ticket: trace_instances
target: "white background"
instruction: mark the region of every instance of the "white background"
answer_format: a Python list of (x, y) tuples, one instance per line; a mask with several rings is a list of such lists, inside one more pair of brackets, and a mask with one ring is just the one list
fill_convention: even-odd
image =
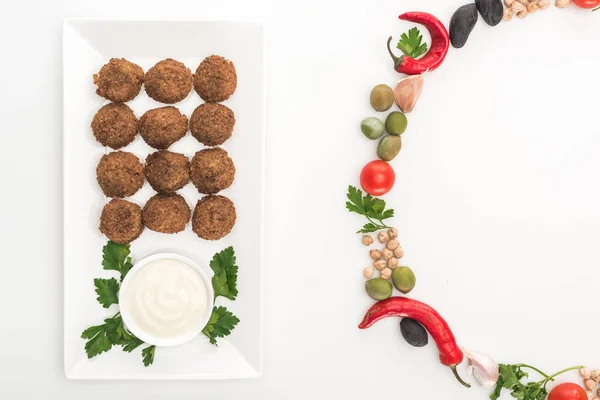
[[(368, 264), (367, 253), (353, 232), (363, 221), (343, 209), (346, 185), (356, 184), (361, 166), (374, 157), (375, 144), (361, 137), (357, 124), (369, 114), (368, 92), (377, 83), (394, 84), (398, 77), (383, 47), (389, 34), (397, 35), (412, 25), (396, 21), (396, 14), (416, 8), (435, 13), (446, 23), (461, 0), (355, 2), (143, 1), (36, 1), (2, 3), (0, 89), (2, 195), (0, 217), (3, 281), (0, 293), (0, 399), (191, 399), (420, 398), (486, 399), (486, 390), (461, 388), (438, 362), (435, 348), (412, 349), (400, 339), (396, 321), (382, 321), (366, 332), (355, 328), (370, 303), (362, 291), (361, 269)], [(174, 18), (264, 21), (267, 40), (268, 111), (267, 218), (266, 225), (265, 370), (258, 380), (199, 382), (106, 382), (66, 381), (62, 367), (61, 19), (71, 16)], [(436, 307), (450, 323), (461, 345), (488, 353), (501, 362), (529, 362), (549, 372), (578, 363), (600, 368), (598, 312), (600, 216), (600, 129), (598, 119), (600, 16), (574, 9), (552, 10), (490, 29), (481, 20), (464, 50), (451, 50), (444, 66), (426, 78), (424, 93), (410, 119), (403, 150), (393, 164), (397, 174), (396, 187), (386, 199), (395, 209), (406, 261), (417, 273), (418, 285), (411, 295)]]

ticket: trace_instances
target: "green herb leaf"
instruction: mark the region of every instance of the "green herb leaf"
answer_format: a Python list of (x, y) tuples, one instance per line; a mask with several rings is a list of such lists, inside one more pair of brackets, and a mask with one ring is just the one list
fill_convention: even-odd
[(88, 358), (92, 358), (95, 356), (108, 351), (112, 348), (112, 343), (109, 338), (107, 330), (105, 325), (101, 325), (97, 326), (93, 326), (87, 329), (82, 333), (81, 337), (84, 339), (89, 339), (85, 345), (85, 349)]
[(229, 247), (215, 254), (210, 262), (210, 266), (214, 273), (212, 281), (215, 297), (222, 296), (234, 301), (238, 295), (237, 284), (237, 277), (238, 267), (236, 264), (236, 259), (233, 247)]
[(124, 340), (119, 344), (123, 346), (122, 347), (123, 351), (127, 352), (131, 352), (135, 349), (144, 344), (144, 342), (136, 337), (133, 336), (129, 339)]
[(152, 364), (154, 360), (156, 346), (152, 345), (148, 347), (147, 347), (142, 350), (143, 362), (145, 367), (147, 367)]
[(109, 308), (113, 304), (118, 304), (118, 295), (119, 285), (118, 281), (114, 278), (106, 279), (94, 279), (94, 285), (96, 288), (95, 290), (98, 296), (97, 299), (100, 304), (105, 308)]
[(108, 242), (103, 248), (103, 258), (102, 265), (105, 270), (114, 270), (120, 273), (121, 282), (125, 276), (132, 267), (132, 261), (130, 256), (130, 245), (118, 244), (109, 240)]
[(394, 216), (394, 209), (385, 210), (386, 202), (380, 198), (375, 198), (368, 194), (363, 197), (362, 191), (352, 186), (349, 186), (347, 195), (348, 201), (346, 204), (346, 208), (350, 211), (365, 216), (369, 222), (364, 225), (357, 233), (368, 233), (375, 232), (382, 229), (391, 228), (382, 221)]
[(422, 43), (423, 38), (418, 28), (414, 27), (407, 32), (402, 34), (400, 40), (397, 45), (397, 48), (401, 50), (404, 54), (414, 59), (416, 59), (428, 52), (428, 47), (427, 43)]
[(211, 344), (216, 344), (217, 343), (216, 339), (228, 336), (234, 328), (239, 323), (239, 319), (224, 307), (222, 306), (214, 307), (208, 323), (202, 331), (209, 339)]

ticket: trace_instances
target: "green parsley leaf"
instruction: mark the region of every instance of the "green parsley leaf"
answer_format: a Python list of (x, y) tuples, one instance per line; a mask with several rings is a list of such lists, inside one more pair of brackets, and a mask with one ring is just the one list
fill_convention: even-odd
[(113, 304), (118, 304), (118, 295), (119, 285), (118, 281), (114, 278), (106, 279), (94, 279), (94, 285), (96, 288), (95, 290), (98, 296), (97, 299), (100, 304), (105, 308), (109, 308)]
[(385, 210), (386, 202), (380, 198), (375, 198), (368, 194), (363, 197), (362, 191), (352, 186), (349, 186), (347, 195), (348, 201), (346, 203), (346, 208), (350, 211), (365, 216), (369, 222), (364, 225), (357, 233), (368, 233), (375, 232), (382, 229), (391, 228), (383, 222), (383, 220), (394, 217), (394, 209)]
[(105, 270), (115, 270), (121, 274), (121, 282), (127, 273), (132, 267), (132, 261), (130, 256), (130, 245), (118, 244), (109, 240), (108, 242), (103, 248), (103, 258), (102, 265)]
[(237, 277), (238, 267), (236, 264), (236, 259), (233, 247), (229, 247), (215, 254), (210, 262), (210, 266), (214, 273), (212, 281), (215, 297), (222, 296), (234, 301), (238, 295), (237, 284)]
[(222, 306), (217, 307), (215, 306), (208, 323), (202, 331), (209, 339), (211, 344), (216, 344), (217, 343), (216, 339), (228, 336), (234, 328), (239, 323), (239, 319), (224, 307)]
[(100, 325), (98, 326), (93, 326), (85, 330), (84, 331), (81, 336), (84, 339), (89, 339), (85, 345), (85, 350), (89, 359), (104, 352), (109, 351), (112, 347), (112, 343), (109, 338), (107, 330), (105, 325)]
[(418, 58), (426, 53), (427, 53), (428, 47), (427, 43), (422, 43), (423, 38), (418, 28), (414, 27), (407, 32), (402, 34), (400, 40), (397, 45), (397, 48), (401, 50), (404, 54), (414, 59)]
[(144, 342), (133, 335), (130, 339), (124, 339), (118, 344), (122, 345), (122, 347), (123, 351), (127, 352), (131, 352), (135, 349), (144, 344)]
[(153, 363), (154, 359), (155, 351), (156, 347), (154, 345), (150, 345), (152, 346), (147, 347), (142, 350), (143, 362), (145, 367), (147, 367)]

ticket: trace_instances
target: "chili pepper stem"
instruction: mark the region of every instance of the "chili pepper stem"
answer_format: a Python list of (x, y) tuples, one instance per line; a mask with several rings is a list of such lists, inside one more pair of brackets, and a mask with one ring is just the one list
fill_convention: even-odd
[(463, 380), (458, 373), (457, 369), (457, 365), (450, 365), (449, 367), (452, 371), (456, 379), (464, 386), (470, 389), (471, 385)]
[(390, 55), (394, 62), (394, 69), (398, 69), (404, 60), (404, 56), (398, 57), (395, 55), (393, 53), (391, 49), (390, 44), (392, 40), (392, 36), (390, 36), (387, 42), (387, 48)]

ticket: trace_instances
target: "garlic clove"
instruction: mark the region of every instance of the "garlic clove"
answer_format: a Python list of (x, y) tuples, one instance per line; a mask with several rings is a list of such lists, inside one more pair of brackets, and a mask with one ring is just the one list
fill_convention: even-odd
[(498, 380), (499, 376), (499, 366), (494, 360), (487, 356), (480, 353), (470, 351), (463, 349), (464, 354), (467, 358), (468, 362), (467, 371), (470, 375), (473, 375), (479, 384), (486, 388), (490, 388), (494, 386)]
[(423, 74), (410, 76), (399, 81), (394, 91), (394, 96), (397, 106), (405, 113), (411, 112), (414, 108), (423, 88), (424, 79)]

